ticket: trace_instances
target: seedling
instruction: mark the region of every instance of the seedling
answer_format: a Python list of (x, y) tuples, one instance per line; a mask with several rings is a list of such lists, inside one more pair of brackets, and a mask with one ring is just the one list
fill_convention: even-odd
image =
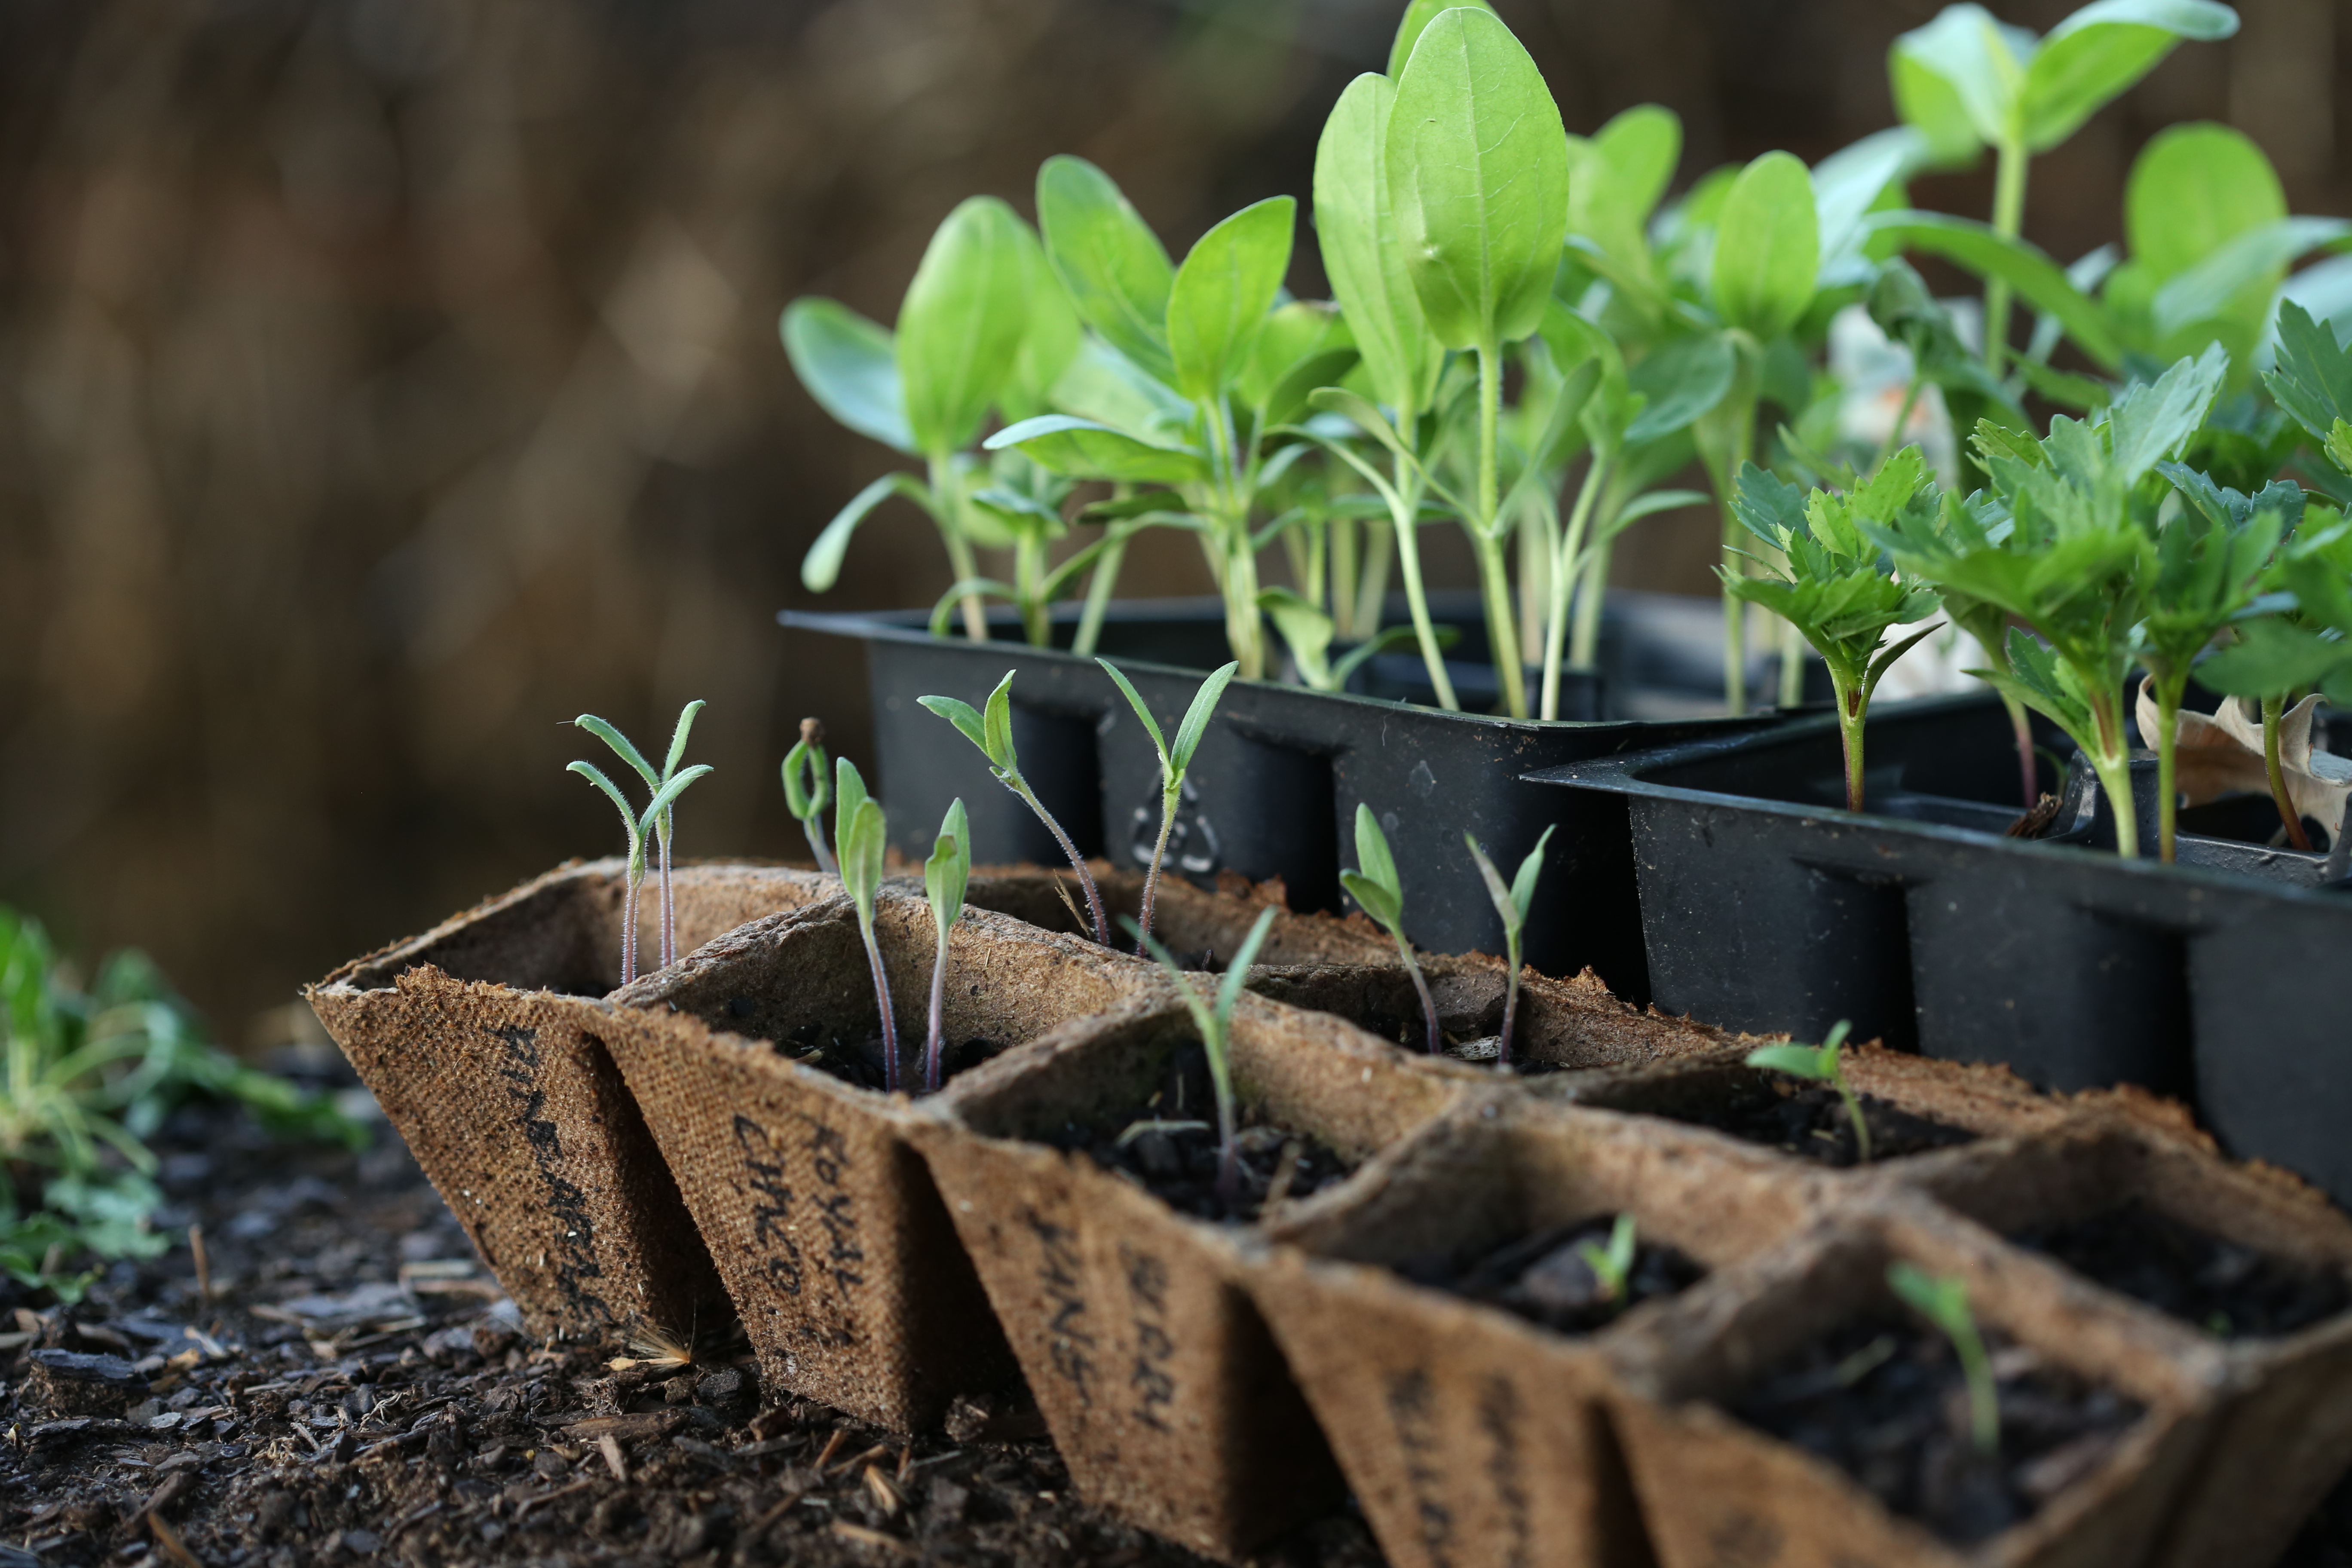
[(1630, 1282), (1637, 1254), (1636, 1219), (1631, 1212), (1621, 1212), (1615, 1218), (1606, 1247), (1587, 1241), (1578, 1244), (1578, 1254), (1595, 1277), (1602, 1300), (1622, 1305), (1628, 1298)]
[(801, 721), (800, 737), (782, 764), (782, 781), (790, 814), (801, 822), (821, 872), (836, 875), (839, 869), (826, 843), (823, 825), (823, 814), (831, 801), (831, 784), (822, 723), (813, 717)]
[(869, 797), (860, 772), (845, 756), (835, 761), (835, 840), (840, 851), (840, 871), (845, 888), (853, 900), (875, 984), (883, 1046), (886, 1091), (896, 1091), (900, 1086), (899, 1057), (893, 1005), (875, 930), (875, 902), (884, 874), (887, 837), (885, 815), (881, 805)]
[(1051, 832), (1072, 864), (1084, 892), (1097, 942), (1108, 946), (1108, 928), (1098, 889), (1075, 844), (1034, 794), (1020, 770), (1012, 728), (1010, 688), (1017, 670), (1009, 670), (987, 700), (984, 714), (958, 699), (932, 696), (919, 697), (920, 704), (949, 721), (984, 754), (996, 779), (1026, 803)]
[(1906, 1261), (1892, 1264), (1886, 1279), (1895, 1294), (1948, 1336), (1959, 1359), (1968, 1387), (1973, 1443), (1979, 1454), (1990, 1457), (2000, 1450), (2000, 1425), (1997, 1386), (1979, 1326), (1970, 1309), (1967, 1283), (1958, 1278), (1933, 1276)]
[(1823, 1043), (1818, 1047), (1796, 1044), (1765, 1046), (1750, 1052), (1745, 1059), (1748, 1066), (1831, 1086), (1842, 1100), (1856, 1136), (1857, 1163), (1868, 1163), (1872, 1157), (1872, 1141), (1862, 1102), (1843, 1071), (1843, 1047), (1851, 1028), (1850, 1020), (1840, 1020), (1832, 1026)]
[(1201, 1037), (1215, 1094), (1220, 1142), (1216, 1194), (1229, 1214), (1237, 1207), (1240, 1195), (1240, 1176), (1236, 1139), (1236, 1112), (1229, 1046), (1230, 1021), (1249, 971), (1277, 912), (1269, 907), (1262, 911), (1232, 959), (1213, 999), (1208, 999), (1170, 952), (1134, 921), (1122, 916), (1122, 924), (1174, 980)]
[[(1329, 645), (1337, 635), (1337, 621), (1311, 599), (1286, 587), (1264, 590), (1258, 599), (1289, 649), (1300, 679), (1312, 690), (1344, 691), (1355, 671), (1370, 660), (1415, 640), (1416, 629), (1409, 626), (1381, 628), (1335, 660), (1329, 657)], [(1458, 629), (1450, 626), (1434, 627), (1436, 646), (1443, 650), (1460, 639)]]
[[(573, 723), (598, 736), (642, 777), (652, 797), (643, 826), (633, 837), (633, 864), (643, 859), (645, 837), (649, 833), (657, 847), (660, 909), (659, 925), (660, 967), (667, 967), (677, 960), (671, 858), (674, 802), (688, 784), (713, 770), (707, 764), (678, 773), (695, 717), (707, 703), (698, 700), (688, 702), (681, 710), (663, 768), (656, 773), (640, 752), (616, 728), (595, 715), (582, 714)], [(634, 956), (634, 890), (631, 901), (631, 928), (624, 943)], [(622, 805), (618, 791), (606, 789)], [(642, 881), (642, 866), (633, 875)], [(603, 776), (588, 770), (592, 780)], [(579, 771), (585, 765), (574, 763), (572, 771)]]
[(1340, 872), (1341, 884), (1366, 914), (1390, 932), (1422, 1003), (1427, 1025), (1426, 1047), (1430, 1055), (1437, 1055), (1441, 1047), (1441, 1033), (1435, 1004), (1402, 925), (1402, 896), (1400, 876), (1387, 840), (1369, 805), (1360, 802), (1355, 821), (1358, 868)]
[(924, 1063), (924, 1093), (937, 1092), (942, 1080), (944, 998), (951, 929), (961, 915), (971, 872), (970, 832), (964, 803), (959, 798), (951, 804), (924, 868), (925, 887), (935, 921), (937, 947), (929, 1000), (929, 1027)]
[[(1107, 659), (1096, 659), (1119, 688), (1151, 739), (1160, 761), (1163, 795), (1161, 823), (1148, 870), (1140, 904), (1139, 931), (1147, 937), (1151, 929), (1157, 889), (1166, 849), (1178, 812), (1184, 777), (1222, 693), (1239, 668), (1238, 662), (1229, 662), (1215, 671), (1199, 687), (1171, 744), (1163, 736), (1147, 705), (1127, 678)], [(1139, 937), (1139, 956), (1143, 952)]]
[(1927, 618), (1939, 607), (1937, 594), (1882, 569), (1880, 550), (1857, 526), (1858, 519), (1885, 523), (1899, 513), (1934, 514), (1937, 490), (1917, 447), (1897, 452), (1871, 479), (1844, 495), (1818, 488), (1808, 495), (1749, 464), (1740, 473), (1734, 510), (1749, 531), (1778, 552), (1785, 566), (1759, 560), (1762, 577), (1718, 567), (1726, 594), (1768, 607), (1795, 626), (1829, 667), (1844, 751), (1847, 807), (1863, 810), (1864, 721), (1871, 695), (1889, 667), (1934, 626), (1885, 646), (1889, 627)]
[(1465, 832), (1465, 841), (1479, 870), (1505, 931), (1507, 973), (1506, 1003), (1498, 1041), (1498, 1063), (1509, 1064), (1517, 1004), (1521, 983), (1523, 937), (1549, 839), (1557, 826), (1547, 826), (1508, 885), (1472, 834)]

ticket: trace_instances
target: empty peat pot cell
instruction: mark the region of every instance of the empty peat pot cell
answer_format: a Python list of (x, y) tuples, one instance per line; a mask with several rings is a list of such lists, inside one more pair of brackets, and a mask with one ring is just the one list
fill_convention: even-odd
[[(880, 1013), (873, 971), (855, 910), (845, 899), (748, 925), (610, 1000), (596, 1029), (620, 1068), (759, 1353), (762, 1381), (904, 1431), (933, 1423), (960, 1394), (986, 1394), (1015, 1380), (1012, 1357), (906, 1128), (919, 1100), (879, 1090)], [(1164, 996), (1164, 982), (1138, 961), (988, 911), (970, 910), (951, 927), (940, 991), (946, 1079), (1077, 1016), (1116, 1008), (1131, 994)], [(919, 1090), (938, 938), (929, 904), (896, 883), (877, 901), (873, 929), (898, 1025), (903, 1086)]]
[(1797, 1231), (1811, 1218), (1812, 1200), (1779, 1163), (1663, 1123), (1486, 1098), (1449, 1113), (1396, 1152), (1385, 1181), (1293, 1226), (1251, 1287), (1391, 1564), (1418, 1568), (1464, 1562), (1521, 1563), (1535, 1568), (1643, 1562), (1640, 1522), (1599, 1411), (1614, 1347), (1717, 1269), (1737, 1266)]
[(2112, 1294), (2182, 1341), (2220, 1349), (2235, 1391), (2222, 1410), (2215, 1440), (2169, 1531), (2168, 1563), (2270, 1561), (2352, 1461), (2352, 1218), (2281, 1173), (2231, 1164), (2193, 1142), (2132, 1126), (2098, 1121), (2021, 1140), (1996, 1156), (1956, 1163), (1926, 1174), (1920, 1185), (1939, 1201), (2075, 1277)]
[(1658, 1313), (1651, 1340), (1626, 1356), (1610, 1404), (1662, 1568), (1720, 1563), (1723, 1542), (1774, 1542), (1758, 1560), (1879, 1565), (2145, 1562), (2208, 1439), (2211, 1407), (2225, 1381), (2219, 1352), (2121, 1311), (2047, 1270), (2018, 1268), (1996, 1241), (1920, 1204), (1856, 1208), (1751, 1268), (1719, 1275)]
[[(619, 1338), (642, 1322), (676, 1336), (725, 1314), (724, 1295), (616, 1068), (566, 997), (602, 995), (620, 983), (626, 867), (617, 859), (565, 866), (418, 936), (349, 964), (307, 993), (313, 1007), (539, 1336)], [(678, 945), (688, 950), (758, 916), (805, 907), (834, 893), (833, 880), (778, 868), (716, 865), (678, 868), (672, 879)], [(655, 951), (656, 898), (640, 913), (647, 951)]]
[(1394, 1052), (1334, 1018), (1240, 995), (1224, 1029), (1239, 1136), (1233, 1185), (1219, 1190), (1216, 1102), (1202, 1059), (1202, 1032), (1191, 1012), (1163, 992), (1157, 1002), (1076, 1024), (968, 1071), (912, 1122), (952, 1219), (1082, 1496), (1193, 1549), (1232, 1558), (1340, 1500), (1346, 1492), (1325, 1441), (1252, 1302), (1244, 1279), (1264, 1240), (1382, 1181), (1390, 1151), (1461, 1096), (1455, 1085), (1402, 1066)]

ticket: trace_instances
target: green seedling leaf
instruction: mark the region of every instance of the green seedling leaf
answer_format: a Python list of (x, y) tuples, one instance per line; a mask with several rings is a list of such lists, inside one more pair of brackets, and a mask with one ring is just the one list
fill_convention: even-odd
[(2124, 486), (2133, 486), (2163, 461), (2176, 457), (2202, 424), (2228, 371), (2228, 355), (2217, 343), (2194, 360), (2180, 360), (2154, 383), (2137, 385), (2110, 406), (2108, 416), (2114, 473)]
[(1084, 340), (1083, 324), (1034, 230), (1024, 222), (1014, 230), (1026, 277), (1024, 325), (1021, 341), (999, 394), (998, 405), (1007, 422), (1014, 422), (1053, 410), (1055, 390), (1074, 363)]
[(920, 455), (907, 416), (893, 336), (888, 330), (829, 299), (811, 298), (793, 301), (782, 315), (779, 330), (791, 364), (812, 397), (842, 426), (909, 456)]
[(1967, 1283), (1958, 1278), (1933, 1276), (1905, 1260), (1891, 1265), (1886, 1279), (1895, 1294), (1944, 1333), (1952, 1343), (1961, 1362), (1969, 1394), (1973, 1439), (1979, 1451), (1988, 1455), (1999, 1452), (2000, 1429), (1997, 1386), (1979, 1327), (1971, 1311)]
[(1287, 588), (1276, 587), (1264, 590), (1257, 595), (1257, 606), (1270, 617), (1291, 652), (1299, 675), (1310, 689), (1335, 690), (1339, 688), (1328, 660), (1328, 647), (1337, 629), (1332, 619), (1318, 604)]
[(1728, 339), (1719, 332), (1706, 332), (1667, 341), (1626, 373), (1630, 388), (1647, 401), (1622, 433), (1625, 443), (1638, 446), (1684, 428), (1719, 405), (1730, 390), (1737, 372), (1737, 353)]
[(662, 773), (662, 778), (667, 779), (674, 775), (684, 754), (695, 718), (707, 704), (703, 700), (690, 700), (682, 710), (674, 728), (673, 738)]
[(1750, 163), (1732, 185), (1718, 220), (1710, 283), (1716, 306), (1726, 323), (1768, 341), (1784, 334), (1802, 317), (1813, 296), (1821, 253), (1818, 218), (1810, 173), (1801, 161), (1785, 153), (1773, 151)]
[(1108, 675), (1125, 697), (1152, 742), (1161, 764), (1164, 789), (1171, 775), (1177, 772), (1171, 762), (1168, 746), (1159, 727), (1148, 706), (1125, 675), (1106, 658), (1097, 657), (1096, 661)]
[(1579, 1243), (1578, 1252), (1599, 1284), (1603, 1300), (1622, 1302), (1625, 1300), (1638, 1248), (1635, 1217), (1629, 1212), (1620, 1212), (1613, 1223), (1606, 1247), (1589, 1242)]
[(1851, 1029), (1850, 1020), (1840, 1020), (1832, 1026), (1823, 1043), (1817, 1047), (1793, 1044), (1761, 1047), (1747, 1054), (1746, 1065), (1809, 1081), (1827, 1083), (1839, 1094), (1855, 1133), (1857, 1162), (1867, 1164), (1872, 1157), (1872, 1139), (1868, 1122), (1859, 1098), (1843, 1072), (1843, 1048)]
[(1167, 306), (1166, 329), (1179, 391), (1202, 401), (1219, 395), (1239, 374), (1255, 337), (1276, 298), (1289, 264), (1297, 203), (1287, 195), (1262, 200), (1220, 222), (1198, 241), (1175, 274)]
[(2338, 421), (2352, 416), (2352, 354), (2339, 344), (2332, 325), (2315, 320), (2301, 303), (2287, 300), (2279, 306), (2277, 366), (2263, 378), (2278, 403), (2314, 437), (2325, 442)]
[(896, 350), (909, 430), (919, 449), (933, 457), (961, 450), (973, 440), (989, 408), (994, 404), (1023, 341), (1027, 321), (1032, 264), (1024, 246), (1026, 226), (1006, 204), (993, 196), (969, 197), (955, 208), (934, 234), (899, 310)]
[(1979, 5), (1949, 5), (1927, 25), (1899, 37), (1889, 52), (1890, 80), (1899, 114), (1924, 135), (1939, 163), (1955, 164), (1967, 163), (1985, 142), (2000, 142), (2011, 129), (2034, 41), (2032, 33), (1999, 22)]
[(1386, 68), (1387, 78), (1392, 81), (1401, 78), (1418, 41), (1430, 24), (1444, 11), (1464, 4), (1492, 10), (1486, 0), (1410, 0), (1394, 35)]
[(641, 876), (644, 867), (643, 835), (637, 814), (625, 796), (608, 776), (587, 762), (574, 761), (567, 765), (566, 771), (581, 775), (606, 795), (619, 812), (624, 821), (629, 842), (629, 858), (633, 870)]
[(1417, 412), (1428, 404), (1441, 355), (1432, 339), (1402, 250), (1395, 243), (1386, 148), (1396, 89), (1391, 79), (1367, 73), (1351, 81), (1333, 108), (1318, 142), (1314, 174), (1314, 224), (1325, 271), (1360, 353), (1367, 379), (1379, 400), (1392, 409)]
[(2332, 217), (2283, 217), (2235, 237), (2193, 267), (2173, 278), (2156, 292), (2149, 312), (2158, 334), (2175, 334), (2189, 326), (2232, 315), (2251, 315), (2256, 328), (2290, 262), (2312, 249), (2340, 245), (2352, 236), (2352, 222)]
[(1567, 230), (1568, 150), (1559, 111), (1532, 59), (1506, 26), (1488, 10), (1457, 7), (1443, 11), (1423, 30), (1400, 80), (1388, 130), (1387, 169), (1398, 246), (1433, 333), (1447, 348), (1467, 350), (1518, 341), (1535, 331), (1542, 319)]
[(645, 815), (644, 828), (649, 832), (660, 817), (691, 784), (714, 771), (710, 764), (698, 764), (680, 773), (664, 782), (650, 802)]
[(1180, 781), (1189, 767), (1224, 689), (1239, 671), (1238, 661), (1231, 661), (1212, 672), (1197, 690), (1180, 727), (1167, 760)]
[(2006, 281), (2029, 306), (2061, 323), (2067, 335), (2102, 369), (2114, 372), (2122, 366), (2122, 346), (2107, 311), (2075, 285), (2065, 269), (2031, 243), (2000, 236), (1989, 226), (1948, 215), (1906, 209), (1869, 215), (1862, 224), (1870, 235), (1946, 258), (1981, 276)]
[(657, 788), (662, 778), (634, 744), (613, 725), (593, 714), (582, 714), (573, 721), (575, 726), (584, 729), (604, 742), (645, 781), (649, 788)]
[(1205, 458), (1192, 447), (1151, 440), (1090, 420), (1065, 415), (1048, 415), (1028, 419), (993, 434), (983, 445), (990, 451), (1017, 447), (1045, 468), (1074, 478), (1149, 484), (1179, 485), (1204, 479), (1209, 471)]
[(990, 752), (982, 714), (969, 704), (958, 699), (932, 696), (919, 697), (919, 704), (947, 720), (976, 747), (985, 754)]
[(815, 593), (828, 592), (836, 584), (849, 543), (858, 525), (882, 502), (896, 493), (929, 510), (932, 500), (929, 491), (913, 475), (897, 471), (880, 477), (859, 491), (826, 525), (803, 558), (801, 574), (804, 586)]
[(2235, 11), (2212, 0), (2094, 0), (2063, 21), (2042, 39), (2024, 74), (2017, 113), (2022, 141), (2032, 152), (2046, 151), (2069, 138), (2091, 115), (2143, 79), (2181, 41), (2217, 41), (2234, 35), (2240, 24)]
[[(1391, 910), (1401, 910), (1402, 892), (1398, 869), (1386, 837), (1368, 804), (1359, 803), (1354, 825), (1358, 866), (1357, 878), (1384, 893)], [(1375, 913), (1374, 918), (1385, 925), (1392, 922), (1396, 917), (1393, 913), (1385, 919)]]
[(1520, 865), (1512, 882), (1506, 886), (1498, 870), (1468, 831), (1463, 836), (1505, 929), (1507, 967), (1506, 1003), (1498, 1040), (1498, 1062), (1509, 1063), (1517, 1000), (1520, 985), (1523, 934), (1549, 840), (1557, 825), (1548, 826), (1533, 848)]
[(1036, 196), (1045, 249), (1079, 316), (1118, 351), (1162, 382), (1172, 382), (1175, 371), (1166, 338), (1166, 316), (1175, 270), (1162, 245), (1107, 174), (1084, 159), (1056, 154), (1040, 166)]
[(968, 814), (960, 797), (949, 808), (924, 868), (925, 887), (943, 950), (947, 932), (961, 915), (968, 886), (971, 863)]
[(2227, 125), (2202, 122), (2168, 126), (2153, 137), (2134, 161), (2126, 187), (2125, 228), (2131, 258), (2158, 285), (2193, 268), (2231, 241), (2289, 216), (2285, 195), (2271, 162), (2250, 138)]

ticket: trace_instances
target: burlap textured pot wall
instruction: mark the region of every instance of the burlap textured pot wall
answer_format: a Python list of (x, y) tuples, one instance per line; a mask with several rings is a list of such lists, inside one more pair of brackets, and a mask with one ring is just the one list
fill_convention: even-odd
[(1285, 1205), (1257, 1226), (1219, 1225), (1181, 1215), (1132, 1182), (1040, 1141), (1070, 1126), (1109, 1127), (1130, 1115), (1154, 1088), (1172, 1054), (1198, 1038), (1181, 1006), (1169, 1003), (1128, 1016), (1080, 1023), (972, 1071), (941, 1096), (922, 1135), (925, 1155), (1076, 1486), (1087, 1500), (1194, 1550), (1229, 1558), (1339, 1501), (1345, 1489), (1315, 1422), (1241, 1282), (1255, 1244), (1388, 1179), (1388, 1149), (1459, 1099), (1460, 1089), (1398, 1067), (1395, 1053), (1337, 1020), (1244, 997), (1234, 1018), (1233, 1048), (1238, 1092), (1246, 1105), (1366, 1164), (1339, 1186)]
[[(562, 995), (600, 995), (617, 984), (625, 866), (615, 859), (566, 866), (412, 939), (348, 965), (307, 992), (311, 1004), (537, 1335), (599, 1340), (624, 1334), (641, 1322), (677, 1336), (725, 1316), (725, 1295), (616, 1068)], [(757, 916), (823, 898), (830, 879), (781, 868), (697, 865), (675, 876), (681, 946), (689, 948)]]
[(1450, 1115), (1400, 1152), (1391, 1179), (1352, 1204), (1287, 1229), (1287, 1244), (1251, 1275), (1251, 1291), (1312, 1405), (1389, 1562), (1400, 1568), (1633, 1568), (1649, 1561), (1636, 1510), (1600, 1405), (1612, 1343), (1641, 1332), (1663, 1304), (1641, 1305), (1593, 1335), (1570, 1338), (1494, 1307), (1406, 1281), (1392, 1267), (1430, 1258), (1465, 1260), (1554, 1226), (1633, 1213), (1643, 1242), (1671, 1245), (1712, 1270), (1744, 1260), (1787, 1237), (1815, 1212), (1811, 1184), (1789, 1181), (1779, 1161), (1710, 1146), (1672, 1125), (1537, 1107), (1523, 1100), (1499, 1113), (1493, 1102)]
[[(2059, 1268), (2000, 1244), (1923, 1203), (1894, 1194), (1845, 1208), (1832, 1228), (1699, 1284), (1661, 1312), (1640, 1339), (1613, 1348), (1617, 1374), (1607, 1395), (1660, 1568), (1714, 1568), (1752, 1563), (1787, 1568), (2108, 1568), (2147, 1562), (2208, 1439), (2214, 1405), (2228, 1379), (2220, 1352), (2161, 1332)], [(1739, 1422), (1713, 1402), (1735, 1396), (1783, 1354), (1859, 1311), (1892, 1310), (1885, 1270), (1897, 1258), (1967, 1283), (1977, 1320), (2034, 1349), (2047, 1363), (2118, 1390), (2145, 1407), (2103, 1462), (2066, 1484), (2032, 1516), (1972, 1548), (1955, 1547), (1887, 1508), (1840, 1468)]]
[[(2000, 1159), (1950, 1163), (1921, 1184), (1944, 1203), (2000, 1234), (2086, 1217), (2132, 1203), (2242, 1247), (2344, 1279), (2352, 1279), (2352, 1222), (2315, 1192), (2281, 1172), (2226, 1164), (2192, 1147), (2116, 1123), (2098, 1123), (2030, 1141)], [(2352, 1313), (2339, 1313), (2287, 1335), (2221, 1341), (2234, 1390), (2191, 1486), (2166, 1531), (2159, 1568), (2229, 1568), (2272, 1562), (2352, 1460)], [(2117, 1296), (2116, 1310), (2146, 1318), (2151, 1335), (2169, 1334), (2189, 1345), (2212, 1344), (2202, 1325), (2183, 1322), (2129, 1297)]]
[[(902, 1432), (933, 1424), (956, 1394), (1002, 1386), (1014, 1378), (1012, 1357), (920, 1158), (904, 1138), (910, 1104), (790, 1058), (810, 1043), (870, 1040), (879, 1029), (872, 977), (851, 904), (841, 899), (741, 927), (673, 968), (614, 994), (600, 1032), (635, 1093), (760, 1355), (762, 1380)], [(1161, 995), (1164, 984), (1150, 968), (1076, 938), (1042, 931), (1001, 914), (969, 910), (951, 933), (943, 1036), (951, 1047), (977, 1038), (1015, 1047), (1073, 1017), (1111, 1010), (1131, 995)], [(914, 1075), (924, 1039), (936, 934), (929, 905), (905, 883), (892, 883), (877, 905), (877, 926), (908, 1071)]]

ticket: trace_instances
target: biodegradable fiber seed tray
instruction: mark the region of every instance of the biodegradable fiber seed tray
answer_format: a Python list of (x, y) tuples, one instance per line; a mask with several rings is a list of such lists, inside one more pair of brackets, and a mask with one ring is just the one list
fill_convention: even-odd
[[(1016, 1380), (1012, 1358), (920, 1159), (905, 1137), (915, 1102), (872, 1086), (879, 1019), (872, 975), (852, 904), (839, 898), (742, 926), (673, 967), (613, 994), (590, 1029), (617, 1061), (743, 1320), (771, 1394), (788, 1389), (901, 1432), (934, 1424), (957, 1394), (987, 1393)], [(951, 930), (942, 1031), (950, 1067), (1016, 1047), (1074, 1017), (1109, 1012), (1136, 997), (1162, 997), (1166, 983), (1149, 966), (1071, 936), (1043, 931), (1003, 915), (970, 909)], [(891, 883), (876, 904), (876, 937), (889, 977), (905, 1069), (919, 1074), (936, 945), (931, 912), (918, 889)]]
[[(348, 964), (307, 992), (310, 1002), (538, 1336), (605, 1341), (645, 1328), (680, 1337), (725, 1316), (725, 1295), (616, 1068), (562, 997), (602, 995), (618, 983), (625, 866), (616, 858), (562, 867), (418, 936)], [(686, 951), (748, 921), (826, 898), (837, 881), (776, 867), (692, 866), (675, 872), (679, 946)]]

